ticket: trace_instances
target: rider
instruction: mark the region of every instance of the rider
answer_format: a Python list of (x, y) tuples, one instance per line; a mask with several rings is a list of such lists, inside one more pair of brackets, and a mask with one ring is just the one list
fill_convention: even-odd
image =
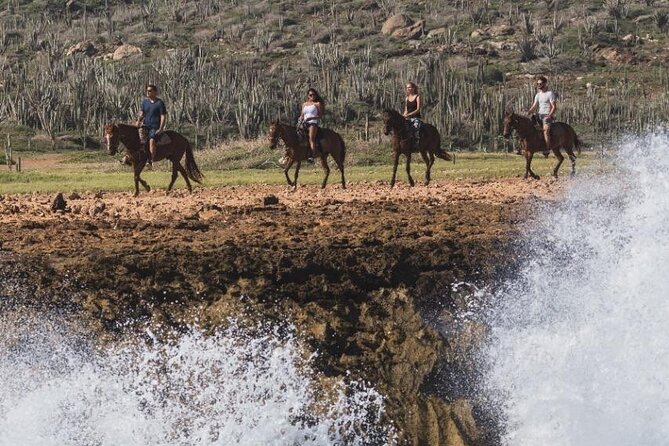
[(421, 98), (418, 92), (418, 88), (415, 83), (409, 82), (406, 86), (406, 90), (407, 94), (405, 100), (403, 117), (409, 121), (414, 129), (414, 135), (415, 147), (418, 148), (420, 141), (420, 129), (422, 125), (421, 118), (421, 107), (422, 103)]
[(316, 139), (320, 120), (324, 113), (324, 109), (325, 105), (323, 100), (317, 91), (313, 88), (309, 88), (306, 101), (303, 105), (302, 112), (299, 120), (304, 123), (308, 130), (308, 138), (310, 149), (310, 154), (307, 159), (308, 162), (313, 162), (316, 155), (316, 150), (317, 144)]
[[(167, 111), (164, 102), (157, 96), (158, 88), (153, 84), (146, 85), (146, 96), (141, 105), (141, 113), (137, 121), (137, 127), (140, 128), (140, 140), (142, 135), (141, 126), (146, 127), (148, 132), (149, 146), (148, 162), (151, 166), (156, 154), (156, 140), (160, 134), (164, 129), (167, 118)], [(142, 141), (143, 145), (146, 142)]]
[(547, 78), (544, 76), (538, 76), (536, 79), (536, 84), (538, 91), (535, 96), (533, 104), (528, 111), (528, 115), (531, 115), (538, 108), (537, 116), (542, 123), (544, 136), (546, 144), (546, 152), (550, 151), (550, 125), (555, 121), (555, 117), (557, 96), (554, 92), (548, 89), (547, 82)]

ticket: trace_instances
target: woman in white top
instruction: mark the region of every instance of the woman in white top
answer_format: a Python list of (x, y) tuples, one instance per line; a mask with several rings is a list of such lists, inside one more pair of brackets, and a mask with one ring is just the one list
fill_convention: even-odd
[(307, 97), (306, 101), (303, 105), (302, 112), (300, 119), (304, 122), (308, 132), (308, 138), (311, 151), (311, 155), (307, 160), (313, 163), (313, 159), (316, 155), (316, 139), (319, 123), (324, 111), (324, 103), (320, 95), (314, 88), (310, 88), (307, 93)]

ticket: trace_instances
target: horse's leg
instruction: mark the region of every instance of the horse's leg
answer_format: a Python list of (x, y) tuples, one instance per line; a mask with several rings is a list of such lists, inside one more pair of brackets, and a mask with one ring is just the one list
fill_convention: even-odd
[(420, 153), (426, 165), (425, 180), (425, 185), (428, 185), (430, 182), (430, 174), (431, 164), (428, 155), (426, 151), (421, 151)]
[(411, 176), (410, 172), (411, 152), (410, 152), (406, 154), (406, 171), (408, 176), (409, 184), (413, 187), (415, 183), (412, 177)]
[(560, 167), (564, 160), (564, 156), (562, 155), (560, 150), (560, 146), (556, 146), (556, 147), (552, 149), (552, 151), (556, 157), (558, 161), (553, 171), (553, 175), (556, 179), (558, 176), (558, 171)]
[(399, 151), (395, 151), (395, 154), (393, 168), (393, 172), (391, 180), (391, 188), (395, 186), (394, 185), (396, 180), (396, 174), (398, 166), (400, 153)]
[(176, 163), (178, 171), (180, 172), (186, 183), (189, 192), (192, 192), (192, 187), (188, 177), (188, 174), (186, 170), (181, 164), (179, 161), (178, 163)]
[(346, 189), (345, 175), (344, 172), (344, 161), (343, 161), (341, 153), (337, 156), (332, 155), (337, 165), (337, 166), (340, 171), (341, 175), (342, 189)]
[(572, 176), (576, 174), (575, 166), (576, 164), (576, 157), (573, 151), (573, 148), (568, 148), (566, 149), (565, 149), (571, 162), (571, 174)]
[(534, 173), (531, 169), (531, 162), (534, 154), (531, 150), (527, 149), (526, 149), (525, 153), (526, 159), (526, 170), (525, 177), (523, 178), (527, 179), (528, 175), (528, 174), (534, 179), (539, 179), (540, 177)]
[(140, 177), (141, 172), (145, 166), (146, 161), (140, 161), (134, 165), (134, 179), (135, 191), (134, 196), (139, 196), (139, 184), (140, 182), (147, 192), (151, 191), (150, 190), (150, 186)]
[(284, 173), (286, 178), (289, 185), (292, 186), (294, 185), (292, 181), (289, 176), (289, 170), (292, 166), (294, 162), (295, 161), (291, 158), (289, 158), (289, 161), (286, 166), (284, 170)]
[(297, 181), (299, 172), (301, 165), (301, 160), (297, 160), (296, 162), (295, 175), (294, 174), (293, 188), (296, 189), (297, 187)]
[(172, 173), (171, 180), (168, 186), (167, 190), (168, 194), (171, 190), (178, 176), (179, 170), (178, 172), (177, 162), (171, 159), (172, 163)]
[(321, 163), (323, 168), (325, 172), (325, 174), (322, 185), (322, 188), (325, 188), (327, 183), (328, 178), (330, 173), (330, 169), (327, 161), (328, 153), (326, 152), (321, 155)]

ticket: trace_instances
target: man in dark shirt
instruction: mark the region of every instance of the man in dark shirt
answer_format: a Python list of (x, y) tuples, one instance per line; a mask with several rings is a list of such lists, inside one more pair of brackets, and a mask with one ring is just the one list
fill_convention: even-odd
[(144, 99), (141, 106), (141, 113), (137, 123), (137, 127), (146, 127), (149, 141), (149, 156), (148, 163), (151, 164), (156, 154), (156, 141), (159, 135), (164, 129), (167, 117), (167, 113), (165, 105), (161, 99), (157, 97), (157, 87), (152, 84), (148, 84), (146, 88), (147, 98)]

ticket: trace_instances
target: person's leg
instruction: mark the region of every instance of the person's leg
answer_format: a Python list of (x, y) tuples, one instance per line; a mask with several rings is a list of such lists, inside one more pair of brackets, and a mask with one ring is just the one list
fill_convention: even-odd
[(543, 126), (543, 131), (547, 150), (550, 150), (550, 123), (546, 122), (545, 122)]
[(155, 160), (156, 154), (156, 142), (155, 137), (149, 140), (149, 158), (148, 162), (152, 165), (154, 158)]
[(313, 162), (313, 158), (315, 158), (316, 154), (316, 139), (318, 127), (314, 125), (310, 125), (308, 129), (309, 139), (309, 143), (311, 151), (310, 157)]

